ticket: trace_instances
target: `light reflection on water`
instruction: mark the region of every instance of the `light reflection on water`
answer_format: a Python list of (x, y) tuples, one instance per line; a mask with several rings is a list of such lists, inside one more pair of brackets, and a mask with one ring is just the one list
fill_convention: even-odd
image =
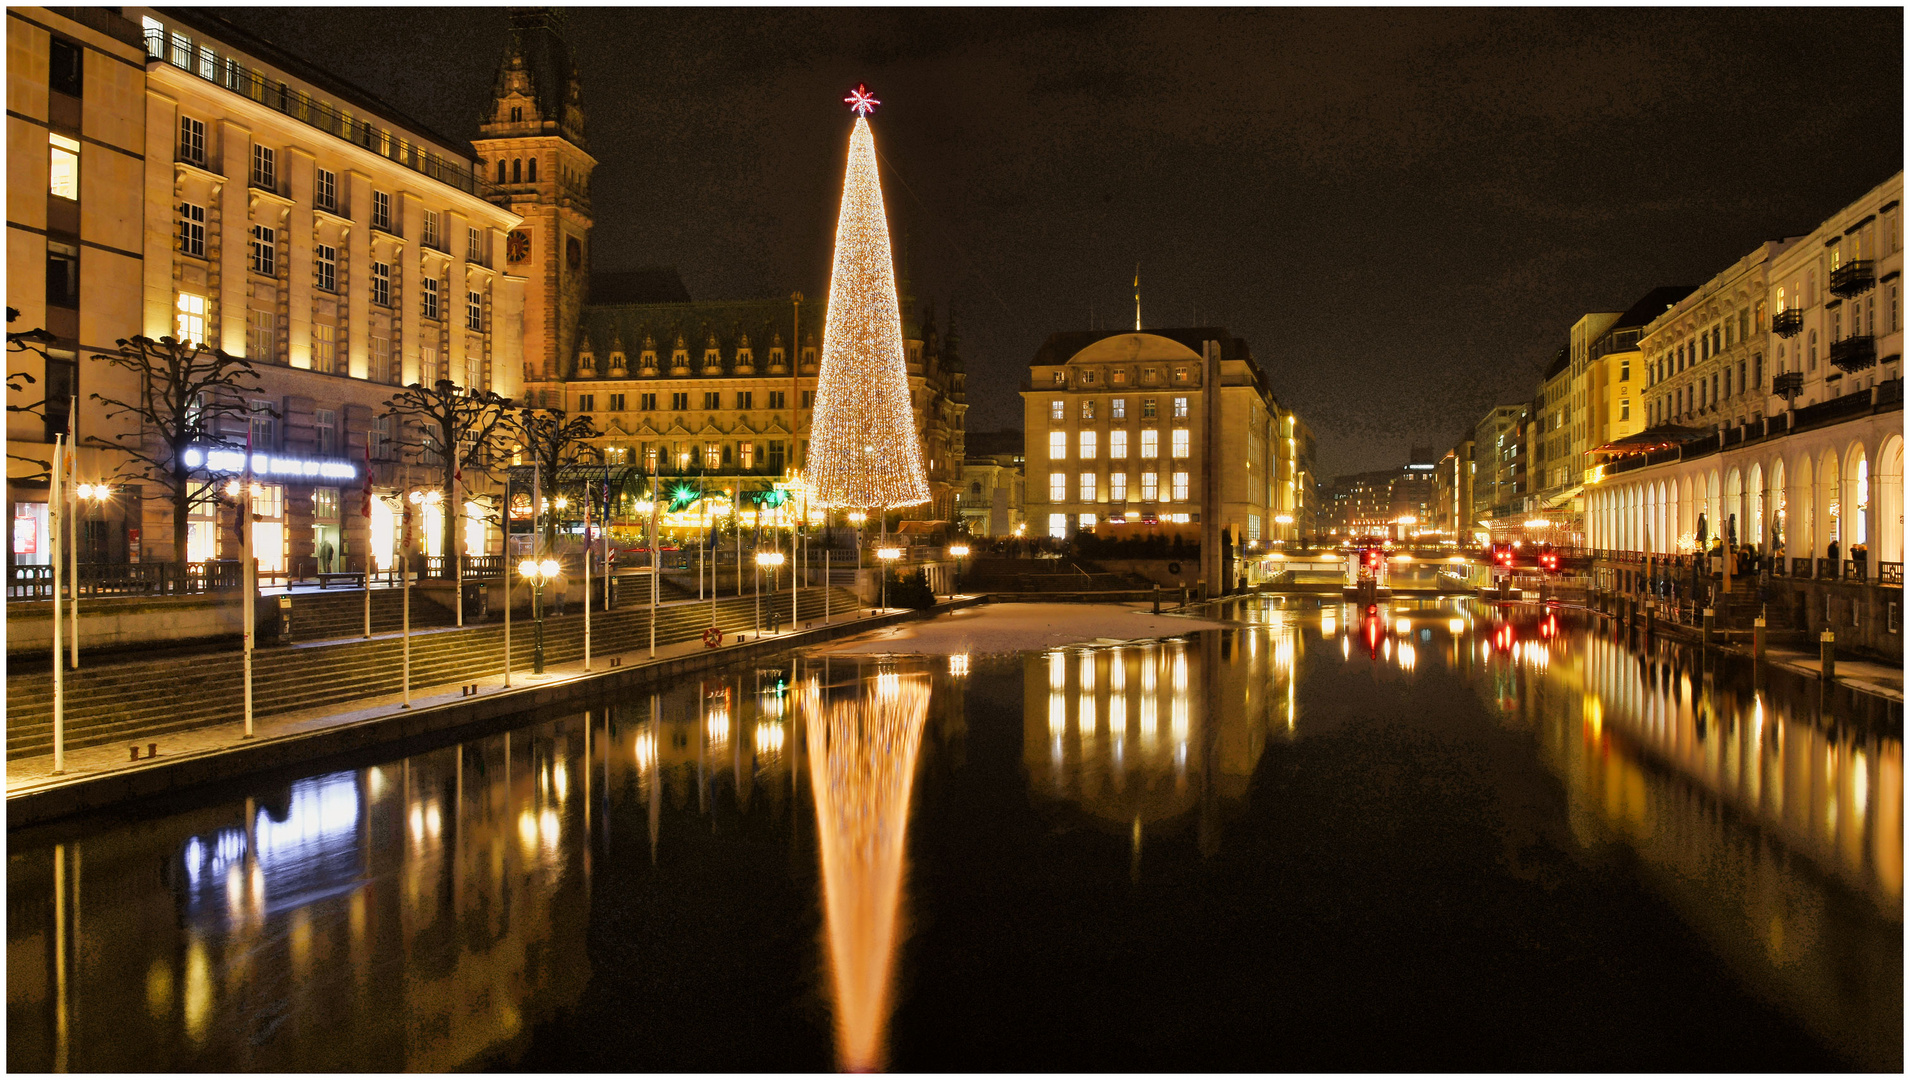
[[(679, 821), (758, 807), (808, 860), (821, 919), (813, 959), (827, 1000), (839, 1066), (868, 1069), (885, 1063), (898, 957), (907, 950), (909, 827), (927, 731), (1005, 719), (965, 716), (963, 687), (972, 673), (1021, 672), (1020, 764), (1035, 803), (1123, 838), (1137, 879), (1148, 843), (1189, 839), (1206, 855), (1222, 849), (1268, 751), (1335, 723), (1340, 702), (1306, 697), (1308, 675), (1369, 668), (1372, 680), (1438, 687), (1460, 678), (1504, 728), (1529, 733), (1543, 766), (1563, 785), (1572, 834), (1590, 858), (1615, 847), (1634, 853), (1650, 885), (1752, 986), (1839, 1047), (1866, 1046), (1891, 1033), (1901, 1005), (1902, 747), (1889, 718), (1856, 716), (1863, 702), (1818, 703), (1813, 684), (1774, 678), (1761, 685), (1676, 647), (1640, 648), (1531, 607), (1403, 601), (1370, 612), (1335, 602), (1260, 599), (1232, 606), (1241, 627), (1162, 641), (1059, 648), (1015, 658), (877, 659), (717, 674), (584, 716), (539, 724), (387, 763), (309, 777), (251, 798), (9, 846), (9, 1066), (21, 1069), (449, 1069), (517, 1059), (535, 1024), (583, 996), (592, 976), (593, 889), (606, 859), (667, 864)], [(799, 839), (813, 823), (814, 855)]]

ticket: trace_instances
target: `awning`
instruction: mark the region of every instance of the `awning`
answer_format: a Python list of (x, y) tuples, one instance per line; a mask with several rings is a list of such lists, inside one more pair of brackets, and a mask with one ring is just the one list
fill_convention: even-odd
[(1682, 445), (1714, 436), (1716, 431), (1667, 424), (1654, 427), (1592, 449), (1587, 453), (1616, 457), (1650, 452)]
[(1583, 484), (1572, 486), (1559, 494), (1544, 501), (1541, 505), (1541, 510), (1550, 511), (1562, 509), (1572, 499), (1579, 495), (1583, 489)]

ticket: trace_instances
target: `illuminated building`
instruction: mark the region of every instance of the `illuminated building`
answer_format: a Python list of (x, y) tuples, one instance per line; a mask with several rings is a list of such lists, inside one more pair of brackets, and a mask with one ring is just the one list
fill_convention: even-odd
[(1023, 433), (1019, 431), (1007, 430), (998, 432), (974, 432), (967, 435), (967, 456), (963, 465), (958, 503), (961, 523), (969, 534), (988, 537), (1006, 537), (1025, 534), (1024, 500), (1026, 476)]

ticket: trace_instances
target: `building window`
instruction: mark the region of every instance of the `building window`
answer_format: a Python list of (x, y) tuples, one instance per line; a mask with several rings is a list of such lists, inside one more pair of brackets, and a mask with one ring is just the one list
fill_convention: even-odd
[(251, 254), (251, 271), (267, 277), (275, 276), (276, 262), (275, 229), (261, 225), (253, 225), (252, 229)]
[(1145, 470), (1141, 475), (1141, 500), (1149, 502), (1158, 501), (1158, 473)]
[(736, 408), (739, 410), (748, 410), (753, 409), (753, 391), (738, 391), (736, 394)]
[(320, 244), (314, 246), (315, 262), (315, 287), (323, 291), (332, 292), (336, 291), (336, 248)]
[(82, 96), (83, 86), (83, 50), (76, 44), (56, 37), (49, 40), (49, 88), (54, 91), (76, 97)]
[(177, 296), (175, 319), (175, 336), (181, 342), (196, 346), (204, 343), (205, 334), (206, 297), (187, 293), (181, 293)]
[(1058, 539), (1065, 539), (1067, 535), (1067, 514), (1048, 514), (1048, 533), (1051, 538)]
[[(314, 412), (316, 453), (322, 457), (337, 456), (338, 448), (337, 415), (334, 410), (319, 409)], [(325, 516), (336, 517), (336, 489), (317, 489), (321, 491), (330, 491), (332, 496), (332, 512)]]
[(391, 264), (374, 261), (372, 268), (371, 302), (386, 307), (391, 307)]
[(204, 257), (205, 226), (205, 207), (183, 202), (180, 206), (179, 231), (179, 248), (182, 254), (195, 257)]
[(689, 409), (689, 392), (672, 392), (671, 397), (672, 403), (670, 408), (674, 411), (685, 411)]
[(1059, 371), (1053, 372), (1053, 383), (1057, 385), (1065, 385), (1066, 379), (1065, 372)]
[(1189, 494), (1188, 478), (1189, 474), (1183, 470), (1172, 473), (1172, 488), (1174, 501), (1184, 502), (1188, 500)]
[(786, 407), (786, 391), (774, 390), (767, 392), (767, 408), (774, 410), (779, 410)]
[(1185, 366), (1178, 366), (1174, 368), (1174, 373), (1173, 377), (1175, 382), (1187, 382), (1188, 370)]
[(439, 350), (437, 344), (421, 343), (419, 351), (419, 381), (427, 385), (444, 376), (439, 367)]
[(1151, 460), (1159, 457), (1158, 430), (1150, 428), (1141, 430), (1141, 441), (1140, 458), (1144, 460)]
[(248, 402), (248, 408), (252, 447), (256, 450), (268, 451), (277, 449), (277, 423), (270, 401), (255, 399)]
[(580, 393), (577, 397), (577, 410), (581, 413), (587, 413), (595, 411), (594, 393)]
[(1054, 460), (1066, 459), (1067, 436), (1065, 431), (1056, 430), (1049, 433), (1049, 457)]
[(329, 212), (335, 212), (337, 208), (336, 193), (336, 173), (319, 167), (314, 174), (314, 204), (317, 209)]
[(254, 144), (252, 150), (251, 186), (276, 191), (276, 157), (274, 148)]
[(391, 459), (391, 417), (381, 415), (373, 417), (367, 432), (369, 455), (375, 460), (383, 461)]
[(475, 227), (467, 227), (467, 261), (473, 263), (484, 264), (482, 237), (481, 231)]
[(313, 371), (330, 374), (334, 372), (336, 360), (336, 327), (325, 323), (313, 323), (312, 328), (311, 359)]
[(1190, 454), (1190, 434), (1187, 428), (1178, 428), (1172, 430), (1172, 457), (1178, 459), (1188, 458)]
[(441, 319), (439, 302), (440, 282), (434, 278), (426, 277), (421, 280), (421, 311), (424, 318), (432, 320)]
[(46, 305), (67, 308), (78, 308), (80, 283), (79, 251), (76, 246), (51, 242), (47, 243), (46, 269)]
[(372, 381), (385, 384), (393, 384), (397, 382), (399, 373), (394, 367), (392, 363), (390, 338), (387, 331), (380, 328), (374, 328), (369, 339), (368, 376)]
[(1110, 501), (1118, 503), (1126, 501), (1127, 475), (1123, 472), (1116, 472), (1110, 474), (1109, 495)]
[(779, 440), (773, 440), (768, 443), (768, 467), (770, 472), (780, 474), (784, 468), (785, 458), (784, 443)]
[(54, 132), (50, 132), (50, 178), (49, 191), (52, 196), (75, 201), (79, 199), (79, 140)]
[(1620, 382), (1629, 382), (1631, 375), (1631, 361), (1628, 359), (1621, 360), (1620, 377)]
[(1150, 398), (1142, 399), (1142, 418), (1155, 418), (1157, 414), (1156, 405), (1156, 399)]
[(1117, 369), (1111, 373), (1111, 382), (1115, 385), (1124, 385), (1127, 380), (1127, 372), (1122, 369)]
[(653, 392), (640, 393), (640, 410), (647, 412), (652, 412), (656, 410), (657, 395)]
[(426, 247), (442, 249), (443, 245), (440, 235), (440, 215), (438, 211), (424, 210), (423, 215), (421, 244)]
[(715, 410), (720, 409), (720, 391), (705, 391), (703, 399), (703, 408), (707, 410)]
[(813, 409), (814, 391), (808, 390), (803, 390), (800, 397), (801, 408), (808, 409)]
[(1098, 432), (1091, 430), (1083, 430), (1078, 433), (1079, 451), (1080, 460), (1094, 460), (1098, 455)]
[(612, 393), (608, 395), (609, 407), (611, 411), (620, 412), (626, 411), (627, 394), (620, 392), (618, 393)]
[[(1111, 410), (1110, 414), (1112, 419), (1126, 419), (1126, 414), (1125, 407), (1126, 399), (1122, 398), (1116, 398), (1111, 400)], [(1118, 377), (1121, 373), (1117, 372), (1117, 381), (1120, 381)]]
[(1066, 502), (1066, 473), (1054, 472), (1050, 474), (1050, 502)]
[(1055, 399), (1050, 402), (1049, 417), (1050, 421), (1057, 421), (1065, 419), (1065, 400), (1061, 399)]
[(1128, 455), (1127, 437), (1128, 433), (1125, 429), (1115, 429), (1110, 432), (1110, 451), (1109, 455), (1111, 459), (1125, 459)]
[(387, 232), (392, 232), (391, 205), (391, 198), (389, 193), (375, 190), (372, 194), (372, 228)]
[(1620, 421), (1626, 421), (1630, 420), (1631, 404), (1629, 400), (1622, 400), (1620, 403)]
[(197, 166), (203, 167), (205, 163), (205, 131), (203, 122), (194, 118), (182, 116), (180, 122), (179, 156), (181, 161)]
[(1095, 403), (1093, 399), (1082, 399), (1081, 404), (1080, 415), (1083, 420), (1091, 420), (1095, 419)]
[(1188, 417), (1188, 398), (1184, 397), (1175, 397), (1173, 400), (1173, 418), (1184, 418)]
[(247, 358), (257, 360), (270, 360), (275, 358), (275, 340), (276, 320), (274, 312), (266, 309), (249, 309), (247, 317)]
[(482, 332), (483, 328), (483, 297), (481, 292), (471, 290), (467, 295), (467, 326), (471, 331)]
[(1817, 331), (1813, 328), (1808, 335), (1808, 370), (1813, 372), (1817, 369), (1818, 351)]
[(1096, 474), (1092, 472), (1079, 473), (1079, 501), (1086, 502), (1094, 502), (1096, 498)]

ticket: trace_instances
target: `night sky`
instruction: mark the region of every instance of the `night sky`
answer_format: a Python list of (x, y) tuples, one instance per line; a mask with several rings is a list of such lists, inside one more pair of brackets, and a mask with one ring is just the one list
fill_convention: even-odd
[[(1494, 403), (1530, 400), (1539, 374), (1582, 312), (1624, 309), (1655, 285), (1702, 283), (1767, 238), (1804, 232), (1903, 166), (1903, 11), (1895, 7), (1835, 10), (854, 10), (571, 9), (568, 35), (582, 78), (592, 155), (595, 267), (675, 266), (697, 300), (824, 293), (850, 118), (839, 99), (862, 80), (885, 102), (873, 121), (898, 248), (905, 233), (917, 298), (956, 306), (969, 378), (969, 430), (1021, 426), (1020, 382), (1039, 343), (1057, 330), (1132, 326), (1131, 278), (1139, 261), (1147, 326), (1223, 325), (1248, 341), (1278, 396), (1315, 429), (1322, 475), (1399, 465), (1413, 444), (1447, 446)], [(402, 10), (223, 9), (221, 15), (356, 82), (449, 137), (472, 138), (507, 37), (503, 8)]]

